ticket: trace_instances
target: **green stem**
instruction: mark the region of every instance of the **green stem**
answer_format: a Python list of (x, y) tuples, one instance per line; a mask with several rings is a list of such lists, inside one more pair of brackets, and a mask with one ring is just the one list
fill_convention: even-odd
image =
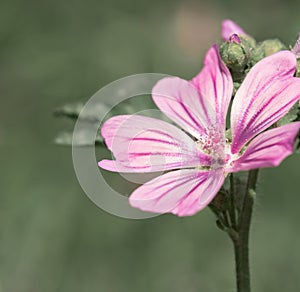
[(230, 225), (230, 224), (227, 211), (224, 211), (222, 212), (224, 220), (224, 225), (227, 227), (231, 226)]
[[(211, 209), (217, 217), (217, 226), (228, 234), (233, 243), (235, 256), (237, 292), (251, 292), (250, 281), (249, 249), (249, 239), (251, 220), (255, 196), (255, 193), (258, 176), (258, 169), (256, 170), (252, 170), (248, 172), (248, 177), (245, 194), (236, 194), (237, 190), (235, 186), (234, 174), (230, 174), (230, 200), (229, 204), (225, 203), (225, 208), (223, 209), (213, 203), (210, 205)], [(238, 196), (242, 198), (242, 206), (237, 209), (236, 202), (235, 200)]]
[(258, 170), (249, 171), (247, 185), (242, 208), (239, 218), (237, 229), (238, 236), (234, 239), (232, 239), (234, 247), (236, 268), (236, 274), (237, 292), (251, 292), (250, 279), (249, 251), (249, 238), (250, 228), (254, 202), (256, 185), (258, 176)]

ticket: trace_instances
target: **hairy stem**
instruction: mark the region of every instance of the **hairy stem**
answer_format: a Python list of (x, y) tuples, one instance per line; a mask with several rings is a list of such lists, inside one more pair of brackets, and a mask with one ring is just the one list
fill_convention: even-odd
[[(233, 242), (235, 258), (237, 292), (251, 292), (250, 279), (249, 250), (249, 238), (252, 214), (255, 197), (256, 186), (258, 177), (258, 170), (259, 169), (248, 171), (248, 176), (245, 193), (243, 194), (237, 193), (238, 188), (235, 188), (235, 178), (233, 174), (230, 175), (230, 193), (229, 191), (230, 198), (223, 204), (223, 208), (218, 204), (221, 204), (217, 201), (210, 204), (211, 210), (214, 212), (218, 219), (216, 223), (219, 228), (227, 233)], [(236, 198), (242, 198), (242, 206), (237, 206)]]
[(237, 292), (251, 292), (250, 279), (249, 251), (249, 237), (251, 221), (255, 196), (255, 193), (258, 175), (258, 170), (249, 170), (247, 185), (242, 208), (239, 218), (238, 222), (237, 231), (238, 236), (235, 238), (231, 237), (233, 242), (235, 255), (236, 273)]

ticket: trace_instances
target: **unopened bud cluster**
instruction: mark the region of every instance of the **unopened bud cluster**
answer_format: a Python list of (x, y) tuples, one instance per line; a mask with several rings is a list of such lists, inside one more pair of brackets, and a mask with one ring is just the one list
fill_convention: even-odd
[[(232, 37), (227, 41), (223, 43), (220, 47), (220, 53), (223, 60), (227, 66), (231, 71), (234, 82), (239, 83), (242, 81), (249, 70), (252, 67), (259, 61), (264, 58), (274, 53), (282, 50), (286, 50), (287, 48), (280, 40), (276, 39), (272, 39), (257, 43), (254, 39), (247, 35), (240, 36), (232, 35)], [(299, 69), (298, 73), (300, 74), (300, 65)]]

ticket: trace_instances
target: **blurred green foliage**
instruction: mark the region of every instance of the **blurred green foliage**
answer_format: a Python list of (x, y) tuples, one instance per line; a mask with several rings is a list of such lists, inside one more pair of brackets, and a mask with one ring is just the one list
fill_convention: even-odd
[[(254, 1), (243, 2), (235, 0), (191, 1), (92, 0), (82, 1), (41, 1), (1, 0), (0, 5), (0, 81), (1, 98), (0, 119), (1, 174), (0, 179), (0, 292), (60, 292), (105, 291), (109, 292), (130, 291), (156, 292), (175, 291), (234, 291), (233, 256), (229, 240), (215, 227), (214, 218), (208, 209), (190, 218), (179, 218), (169, 215), (141, 221), (132, 221), (114, 217), (97, 208), (84, 194), (77, 182), (73, 169), (70, 148), (57, 146), (51, 142), (61, 127), (73, 128), (71, 123), (52, 118), (52, 110), (64, 104), (86, 100), (101, 87), (115, 79), (136, 73), (155, 72), (190, 78), (200, 70), (203, 53), (220, 35), (220, 23), (223, 18), (232, 18), (258, 40), (277, 37), (287, 44), (293, 44), (298, 34), (300, 2), (296, 1)], [(253, 285), (254, 291), (298, 291), (300, 284), (299, 188), (300, 155), (288, 158), (279, 168), (263, 171), (260, 186), (251, 242)]]

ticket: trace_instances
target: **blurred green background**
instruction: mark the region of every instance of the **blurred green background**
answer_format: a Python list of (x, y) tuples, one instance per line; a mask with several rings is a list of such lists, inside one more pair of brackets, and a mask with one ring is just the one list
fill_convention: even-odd
[[(52, 141), (59, 130), (71, 124), (51, 116), (55, 108), (69, 102), (85, 101), (101, 87), (114, 80), (135, 73), (156, 72), (191, 78), (200, 70), (203, 55), (210, 45), (219, 39), (221, 19), (232, 18), (259, 40), (277, 36), (289, 45), (294, 43), (300, 27), (299, 17), (300, 1), (253, 1), (243, 2), (235, 0), (187, 1), (101, 0), (71, 1), (1, 0), (0, 5), (0, 88), (1, 92), (0, 123), (1, 170), (0, 177), (0, 292), (91, 292), (98, 291), (113, 292), (194, 291), (213, 292), (234, 291), (233, 256), (230, 242), (225, 235), (215, 227), (213, 214), (207, 209), (190, 218), (180, 218), (170, 215), (139, 221), (121, 219), (108, 214), (97, 207), (85, 196), (76, 179), (73, 168), (70, 148), (55, 146)], [(299, 223), (300, 155), (288, 158), (279, 168), (266, 170), (262, 172), (251, 240), (252, 258), (253, 291), (298, 291), (300, 286), (300, 240)]]

